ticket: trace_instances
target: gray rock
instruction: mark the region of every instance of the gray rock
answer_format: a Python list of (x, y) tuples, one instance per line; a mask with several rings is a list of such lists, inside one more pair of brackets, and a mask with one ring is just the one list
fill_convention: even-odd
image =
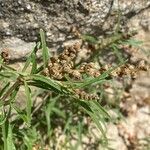
[[(117, 21), (116, 17), (119, 15), (115, 12), (118, 11), (118, 0), (70, 0), (72, 1), (64, 0), (16, 0), (0, 0), (0, 7), (0, 38), (15, 37), (19, 38), (28, 42), (31, 42), (39, 40), (39, 29), (42, 28), (46, 31), (47, 35), (47, 40), (50, 47), (56, 47), (61, 44), (65, 41), (74, 37), (70, 35), (70, 27), (75, 26), (83, 33), (88, 33), (93, 34), (98, 36), (102, 35), (106, 32), (113, 29)], [(124, 21), (128, 18), (132, 18), (135, 14), (140, 12), (142, 10), (147, 9), (150, 5), (148, 2), (141, 2), (141, 0), (123, 0), (119, 2), (120, 8), (123, 12), (124, 18), (122, 16), (122, 25), (127, 23)]]
[(9, 55), (9, 59), (12, 60), (19, 60), (25, 58), (31, 51), (35, 45), (35, 42), (28, 42), (28, 43), (20, 39), (12, 37), (12, 38), (2, 40), (1, 42), (0, 40), (0, 54), (2, 50), (3, 51), (7, 51)]

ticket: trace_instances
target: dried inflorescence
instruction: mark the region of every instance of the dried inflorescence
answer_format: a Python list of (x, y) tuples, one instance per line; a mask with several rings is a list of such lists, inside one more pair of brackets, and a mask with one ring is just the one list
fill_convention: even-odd
[(82, 63), (80, 67), (80, 72), (85, 73), (90, 76), (93, 77), (98, 77), (100, 74), (100, 70), (95, 67), (95, 63), (91, 62), (89, 63)]
[(7, 49), (3, 49), (1, 53), (1, 57), (2, 57), (5, 63), (9, 63), (9, 50)]
[(149, 70), (149, 66), (144, 60), (140, 60), (136, 65), (133, 65), (128, 63), (120, 67), (119, 67), (113, 71), (112, 71), (111, 75), (114, 77), (118, 77), (129, 76), (133, 79), (137, 79), (136, 78), (139, 71), (145, 71)]
[[(105, 71), (109, 71), (111, 67), (113, 66), (109, 64), (102, 66), (94, 64), (96, 63), (91, 62), (85, 63), (87, 62), (82, 62), (78, 65), (76, 67), (75, 61), (76, 63), (76, 59), (78, 56), (80, 51), (82, 50), (81, 47), (82, 44), (78, 43), (75, 43), (74, 45), (66, 47), (65, 48), (64, 50), (60, 55), (51, 57), (47, 67), (43, 72), (44, 75), (48, 76), (53, 79), (63, 81), (65, 81), (70, 78), (72, 80), (82, 81), (85, 74), (88, 76), (95, 78), (99, 76), (105, 72)], [(127, 63), (115, 69), (109, 73), (109, 76), (112, 78), (116, 77), (123, 78), (124, 76), (128, 76), (132, 79), (135, 79), (137, 76), (137, 72), (140, 70), (144, 70), (144, 71), (148, 70), (148, 66), (147, 66), (145, 61), (141, 60), (137, 65), (132, 65), (134, 64)], [(74, 92), (77, 97), (81, 99), (99, 99), (99, 97), (95, 94), (90, 94), (82, 90), (76, 89)]]
[(148, 71), (150, 69), (150, 65), (148, 64), (149, 63), (144, 60), (140, 60), (137, 65), (137, 69), (145, 71)]
[[(51, 57), (47, 67), (43, 72), (44, 75), (48, 76), (53, 79), (62, 81), (66, 80), (66, 77), (70, 77), (73, 80), (82, 80), (83, 78), (83, 74), (87, 74), (89, 76), (96, 77), (100, 75), (100, 70), (96, 68), (94, 63), (90, 62), (91, 63), (83, 63), (77, 68), (75, 65), (75, 61), (81, 46), (77, 43), (72, 46), (68, 47), (67, 46), (64, 50), (60, 55)], [(99, 97), (95, 94), (90, 94), (80, 90), (75, 90), (74, 92), (77, 97), (81, 99), (91, 100), (95, 99), (99, 99)]]
[(120, 77), (127, 76), (131, 76), (132, 79), (135, 79), (137, 75), (137, 70), (136, 70), (134, 65), (128, 64), (126, 64), (124, 65), (120, 67), (119, 67), (113, 71), (112, 71), (111, 75), (114, 77)]
[(70, 29), (70, 31), (75, 37), (80, 38), (81, 38), (81, 34), (79, 30), (78, 30), (76, 26), (72, 26)]
[(84, 91), (85, 90), (75, 89), (74, 91), (76, 96), (81, 99), (88, 100), (99, 100), (99, 96), (96, 94), (90, 94)]
[(64, 80), (67, 74), (71, 79), (78, 80), (82, 80), (83, 73), (89, 75), (87, 76), (98, 77), (102, 71), (96, 68), (94, 63), (90, 62), (91, 63), (83, 63), (78, 67), (79, 68), (75, 67), (75, 61), (79, 51), (81, 47), (81, 45), (77, 43), (72, 46), (64, 48), (66, 49), (58, 56), (55, 56), (51, 57), (47, 67), (43, 72), (45, 75), (57, 80)]
[(44, 74), (54, 79), (61, 80), (63, 80), (65, 77), (65, 75), (70, 75), (68, 76), (74, 79), (80, 79), (82, 78), (81, 74), (79, 70), (74, 68), (74, 66), (75, 60), (80, 49), (81, 44), (77, 43), (72, 46), (68, 47), (66, 47), (64, 51), (58, 56), (51, 57), (46, 70), (44, 70)]

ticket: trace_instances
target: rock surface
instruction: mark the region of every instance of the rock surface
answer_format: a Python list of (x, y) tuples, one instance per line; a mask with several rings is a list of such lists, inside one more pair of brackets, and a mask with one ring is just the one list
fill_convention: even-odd
[(0, 42), (0, 54), (3, 51), (7, 51), (9, 55), (9, 59), (12, 60), (18, 61), (23, 58), (27, 56), (27, 54), (29, 54), (35, 45), (35, 42), (28, 42), (28, 43), (18, 38), (13, 37), (11, 38), (5, 39), (1, 41)]
[[(0, 0), (0, 38), (2, 39), (6, 38), (15, 37), (19, 38), (28, 42), (31, 42), (39, 40), (38, 35), (40, 27), (46, 31), (47, 36), (47, 40), (50, 47), (57, 47), (61, 45), (65, 41), (74, 37), (70, 33), (71, 27), (76, 26), (78, 30), (82, 33), (88, 33), (93, 34), (99, 36), (112, 31), (118, 21), (118, 7), (122, 12), (121, 20), (120, 24), (126, 27), (126, 23), (132, 18), (138, 14), (140, 14), (146, 11), (147, 12), (150, 7), (150, 4), (148, 0), (127, 0), (129, 1), (123, 0), (119, 1), (115, 0), (73, 0), (71, 1), (65, 0), (8, 0)], [(148, 23), (147, 19), (149, 18), (148, 14), (143, 17), (145, 18), (140, 18), (140, 24), (146, 28)]]

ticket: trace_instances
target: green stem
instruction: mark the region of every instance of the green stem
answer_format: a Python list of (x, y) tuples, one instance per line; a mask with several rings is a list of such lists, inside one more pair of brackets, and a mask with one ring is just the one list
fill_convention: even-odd
[(6, 120), (2, 126), (2, 133), (4, 145), (4, 150), (7, 150), (7, 141), (6, 128), (7, 122)]

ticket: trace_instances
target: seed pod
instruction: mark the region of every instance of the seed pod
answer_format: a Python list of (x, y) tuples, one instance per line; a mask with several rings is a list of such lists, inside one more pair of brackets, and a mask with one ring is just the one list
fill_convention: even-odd
[(76, 79), (81, 80), (82, 78), (81, 73), (77, 70), (72, 70), (72, 73), (71, 71), (70, 76)]
[(84, 70), (85, 69), (85, 65), (88, 63), (82, 63), (80, 66), (80, 70)]
[(82, 45), (78, 42), (74, 44), (74, 48), (76, 51), (76, 52), (80, 50), (81, 46)]
[(92, 68), (88, 68), (86, 71), (86, 73), (90, 75), (90, 76), (94, 76), (94, 75), (96, 71), (96, 70)]
[(85, 91), (81, 91), (80, 93), (80, 97), (81, 99), (85, 99), (86, 95)]
[(53, 63), (51, 62), (48, 63), (48, 68), (51, 68), (53, 65)]
[(69, 55), (66, 55), (62, 53), (62, 54), (59, 55), (60, 62), (62, 59), (64, 60), (67, 60), (68, 56)]
[(71, 53), (76, 54), (77, 53), (76, 49), (73, 48), (75, 47), (70, 47), (69, 50), (70, 53), (69, 54)]
[(58, 57), (51, 57), (50, 60), (52, 63), (59, 63), (59, 61)]
[(95, 71), (93, 75), (95, 77), (96, 77), (100, 76), (100, 72), (96, 71)]
[(54, 78), (60, 80), (64, 77), (63, 76), (62, 74), (58, 72), (58, 73), (55, 74)]
[(60, 63), (63, 67), (65, 64), (67, 64), (67, 61), (65, 60), (61, 60)]
[(147, 71), (148, 70), (148, 66), (147, 66), (145, 61), (143, 60), (141, 60), (138, 64), (137, 68), (141, 70)]
[(1, 57), (3, 58), (5, 63), (9, 63), (9, 50), (7, 49), (3, 49), (1, 53)]
[(71, 73), (72, 71), (70, 67), (69, 66), (65, 66), (64, 68), (63, 66), (63, 72), (66, 73)]
[(58, 69), (58, 70), (62, 67), (57, 63), (53, 63), (53, 68)]
[(48, 76), (49, 76), (49, 72), (48, 68), (45, 68), (42, 73), (43, 75)]
[(75, 57), (76, 59), (76, 55), (74, 53), (70, 53), (70, 55), (69, 56), (72, 61)]

